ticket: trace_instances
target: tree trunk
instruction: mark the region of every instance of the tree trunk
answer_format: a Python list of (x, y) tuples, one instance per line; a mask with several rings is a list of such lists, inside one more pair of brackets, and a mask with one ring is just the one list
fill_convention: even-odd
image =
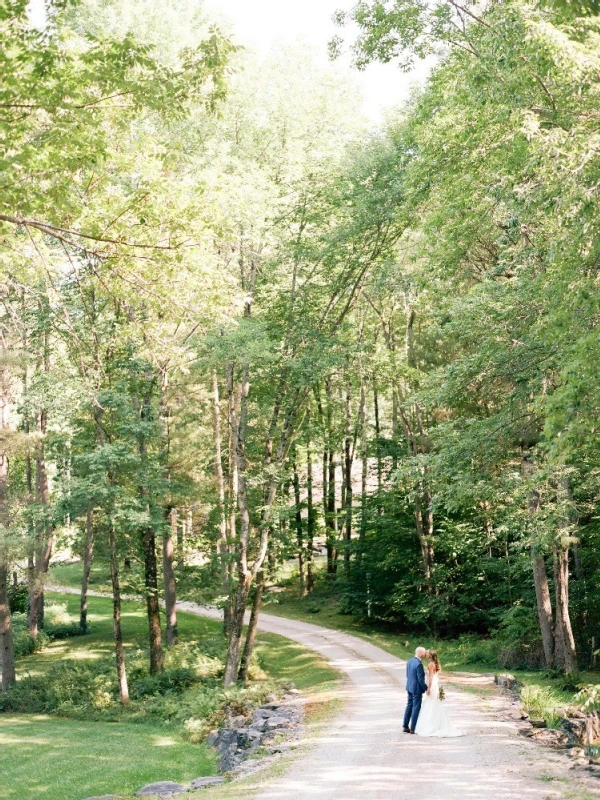
[(89, 579), (93, 560), (94, 544), (94, 525), (93, 510), (91, 506), (87, 509), (86, 522), (86, 537), (84, 554), (80, 604), (80, 620), (79, 624), (82, 631), (87, 631), (88, 593)]
[(229, 547), (227, 531), (227, 522), (225, 502), (225, 485), (222, 455), (221, 414), (218, 379), (216, 370), (213, 370), (213, 428), (215, 455), (215, 474), (218, 502), (219, 524), (218, 551), (221, 576), (221, 587), (222, 595), (226, 600), (224, 608), (224, 634), (228, 634), (231, 627), (231, 606), (228, 600), (230, 592), (228, 566), (229, 568)]
[(555, 665), (564, 669), (565, 673), (578, 673), (578, 668), (575, 643), (569, 613), (569, 549), (568, 544), (562, 544), (554, 549), (554, 571), (556, 614), (555, 637)]
[(554, 658), (554, 648), (553, 615), (545, 561), (543, 555), (532, 546), (532, 561), (538, 616), (542, 638), (546, 668), (551, 669)]
[(353, 439), (351, 383), (348, 370), (346, 390), (346, 426), (344, 446), (345, 480), (344, 506), (345, 508), (345, 527), (344, 534), (345, 538), (344, 557), (344, 567), (347, 575), (350, 568), (351, 547), (353, 516), (353, 497), (352, 474), (353, 456), (352, 447)]
[(361, 504), (360, 525), (359, 540), (358, 561), (360, 565), (365, 545), (366, 529), (367, 480), (368, 476), (367, 430), (366, 425), (366, 396), (364, 382), (361, 381), (360, 432), (361, 430)]
[[(531, 546), (531, 556), (537, 609), (546, 668), (551, 669), (554, 663), (555, 647), (553, 613), (544, 556), (534, 541)], [(529, 495), (528, 506), (532, 529), (535, 529), (534, 518), (540, 508), (540, 495), (536, 489), (532, 489)], [(522, 460), (522, 471), (526, 476), (533, 472), (534, 466), (525, 455)]]
[(307, 449), (307, 576), (306, 586), (308, 594), (314, 592), (314, 568), (313, 553), (314, 541), (315, 519), (315, 511), (313, 503), (313, 487), (311, 442), (310, 429), (310, 421), (308, 418)]
[(303, 525), (302, 519), (300, 497), (300, 484), (296, 460), (294, 456), (293, 465), (293, 485), (295, 509), (295, 523), (298, 551), (300, 590), (301, 597), (305, 597), (307, 592), (307, 587), (305, 569)]
[[(0, 534), (0, 667), (2, 671), (1, 687), (3, 692), (7, 692), (16, 681), (11, 613), (8, 595), (9, 567), (9, 555), (7, 542), (2, 540), (3, 534)], [(0, 455), (0, 526), (8, 529), (10, 513), (8, 505), (9, 475), (9, 460), (7, 452), (3, 451)], [(8, 432), (9, 427), (10, 397), (10, 376), (6, 367), (0, 363), (0, 436), (4, 437)]]
[[(158, 585), (158, 569), (156, 547), (156, 536), (151, 520), (150, 490), (148, 484), (148, 460), (145, 434), (141, 433), (138, 442), (138, 449), (142, 470), (142, 484), (139, 489), (143, 510), (147, 516), (148, 521), (141, 530), (141, 543), (144, 566), (144, 581), (149, 631), (150, 663), (150, 670), (152, 674), (163, 671), (164, 666)], [(145, 396), (140, 411), (140, 420), (144, 422), (150, 419), (150, 396)]]
[(327, 499), (326, 530), (327, 566), (327, 573), (334, 574), (337, 570), (337, 559), (336, 544), (338, 535), (337, 524), (336, 501), (336, 465), (335, 454), (330, 448), (328, 451), (328, 473), (327, 486), (328, 490)]
[(376, 449), (377, 465), (377, 476), (378, 496), (379, 504), (382, 492), (383, 474), (383, 469), (381, 449), (381, 434), (379, 408), (379, 401), (377, 388), (375, 380), (373, 380), (373, 394), (374, 406), (375, 428)]
[(242, 638), (245, 612), (248, 599), (251, 580), (251, 573), (244, 575), (239, 578), (232, 615), (231, 624), (230, 638), (223, 684), (227, 687), (235, 683), (238, 677), (241, 659), (241, 642)]
[(230, 637), (223, 685), (227, 686), (236, 682), (238, 677), (241, 657), (241, 643), (245, 610), (248, 598), (252, 575), (248, 567), (248, 549), (250, 534), (250, 517), (247, 493), (245, 447), (248, 408), (247, 401), (249, 386), (249, 369), (247, 365), (243, 367), (241, 384), (240, 409), (238, 416), (234, 400), (234, 374), (233, 365), (228, 365), (227, 382), (230, 404), (230, 410), (238, 483), (237, 500), (239, 511), (240, 527), (238, 545), (238, 582), (232, 616)]
[(113, 622), (116, 662), (117, 674), (119, 686), (121, 703), (126, 706), (129, 702), (129, 694), (124, 653), (123, 640), (121, 624), (121, 604), (120, 585), (117, 550), (116, 543), (116, 536), (114, 526), (111, 521), (108, 530), (111, 576), (113, 600)]
[(257, 581), (250, 619), (239, 673), (239, 681), (246, 683), (248, 675), (248, 670), (255, 642), (260, 610), (265, 583), (265, 573), (261, 569), (257, 574)]
[[(7, 559), (8, 555), (6, 551), (0, 554), (0, 666), (2, 673), (2, 680), (1, 684), (2, 692), (6, 692), (16, 683), (15, 665), (13, 643), (12, 624), (8, 594), (8, 568)], [(7, 461), (5, 456), (0, 459)]]
[(44, 611), (44, 585), (53, 549), (55, 534), (53, 522), (48, 518), (50, 502), (47, 471), (45, 457), (44, 435), (46, 430), (47, 416), (45, 410), (38, 413), (37, 428), (39, 439), (37, 446), (35, 458), (36, 486), (36, 499), (42, 519), (36, 524), (36, 535), (33, 592), (30, 600), (29, 617), (29, 630), (32, 637), (37, 638), (39, 628), (43, 627)]
[(169, 516), (170, 529), (168, 528), (163, 537), (163, 573), (165, 600), (166, 622), (166, 643), (168, 647), (175, 646), (178, 642), (177, 615), (176, 592), (176, 581), (174, 565), (174, 533), (176, 536), (177, 522), (177, 513), (176, 509), (171, 509)]
[(158, 586), (158, 569), (156, 551), (156, 541), (155, 532), (149, 524), (143, 529), (141, 539), (144, 562), (144, 579), (148, 622), (149, 626), (150, 668), (152, 674), (162, 671), (164, 667)]
[(178, 570), (182, 570), (185, 564), (184, 554), (185, 538), (185, 522), (183, 518), (180, 521), (179, 518), (176, 530), (177, 554), (177, 566)]

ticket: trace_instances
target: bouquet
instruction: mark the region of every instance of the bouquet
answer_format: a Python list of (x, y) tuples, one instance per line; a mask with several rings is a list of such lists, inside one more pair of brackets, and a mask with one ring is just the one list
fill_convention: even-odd
[(439, 690), (439, 700), (442, 701), (445, 699), (445, 691), (444, 687), (440, 685)]

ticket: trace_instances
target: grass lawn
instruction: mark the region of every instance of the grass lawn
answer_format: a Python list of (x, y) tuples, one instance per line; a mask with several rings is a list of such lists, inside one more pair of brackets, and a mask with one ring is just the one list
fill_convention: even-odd
[(193, 746), (176, 736), (166, 735), (164, 730), (147, 725), (88, 722), (27, 715), (0, 715), (0, 800), (29, 800), (34, 797), (43, 800), (79, 800), (92, 795), (115, 794), (131, 796), (146, 783), (168, 779), (183, 781), (215, 773), (214, 757), (205, 745)]
[[(38, 715), (0, 714), (0, 800), (78, 800), (91, 795), (116, 794), (129, 797), (146, 783), (161, 780), (189, 781), (194, 778), (215, 773), (215, 759), (212, 751), (203, 744), (194, 745), (164, 726), (143, 723), (72, 720)], [(262, 668), (271, 679), (295, 682), (296, 686), (317, 698), (317, 707), (334, 694), (340, 677), (321, 657), (281, 637), (271, 634), (260, 634), (257, 640), (257, 652)], [(42, 675), (53, 664), (62, 659), (92, 660), (113, 654), (111, 599), (91, 597), (89, 601), (90, 635), (51, 642), (44, 650), (22, 659), (18, 662), (18, 675)], [(147, 646), (147, 624), (144, 607), (139, 602), (125, 601), (123, 605), (123, 630), (127, 650)], [(181, 641), (200, 641), (205, 637), (213, 637), (221, 631), (219, 622), (180, 612), (178, 620)], [(65, 603), (74, 620), (78, 618), (79, 596), (48, 592), (46, 598), (48, 603)]]

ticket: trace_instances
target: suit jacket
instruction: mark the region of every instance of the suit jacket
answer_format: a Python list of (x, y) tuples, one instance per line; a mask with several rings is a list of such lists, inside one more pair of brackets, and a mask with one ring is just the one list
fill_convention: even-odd
[(424, 694), (427, 690), (427, 685), (425, 679), (425, 671), (420, 659), (415, 656), (407, 662), (406, 673), (406, 688), (408, 693), (420, 695)]

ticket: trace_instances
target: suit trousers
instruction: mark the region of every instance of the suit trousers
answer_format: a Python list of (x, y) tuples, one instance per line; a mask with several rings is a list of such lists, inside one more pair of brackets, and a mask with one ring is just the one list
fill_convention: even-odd
[(422, 703), (422, 693), (414, 693), (408, 692), (407, 695), (408, 696), (403, 725), (404, 728), (410, 728), (410, 730), (415, 730)]

